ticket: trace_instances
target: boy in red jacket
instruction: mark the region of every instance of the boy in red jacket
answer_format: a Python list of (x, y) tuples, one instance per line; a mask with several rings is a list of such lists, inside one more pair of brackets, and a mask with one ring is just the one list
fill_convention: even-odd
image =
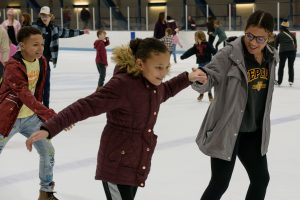
[(109, 39), (110, 38), (106, 37), (106, 32), (103, 30), (99, 30), (97, 31), (97, 35), (98, 39), (94, 42), (94, 48), (95, 48), (97, 52), (96, 57), (96, 63), (99, 74), (99, 77), (97, 91), (104, 85), (104, 81), (106, 76), (106, 68), (108, 64), (107, 61), (107, 53), (105, 47), (109, 45), (110, 44)]
[[(6, 64), (4, 70), (3, 81), (0, 88), (0, 108), (1, 112), (0, 119), (0, 154), (8, 141), (18, 132), (28, 138), (41, 127), (42, 121), (45, 121), (55, 115), (54, 111), (44, 106), (41, 102), (44, 88), (46, 73), (47, 63), (44, 57), (42, 57), (44, 48), (44, 41), (41, 33), (38, 29), (28, 26), (21, 29), (17, 35), (17, 39), (19, 43), (20, 49)], [(40, 193), (39, 200), (54, 200), (58, 199), (53, 194), (53, 189), (54, 185), (53, 178), (54, 154), (54, 149), (50, 141), (51, 140), (43, 139), (33, 145), (38, 151), (40, 159), (39, 169), (40, 169), (39, 175), (40, 181)]]

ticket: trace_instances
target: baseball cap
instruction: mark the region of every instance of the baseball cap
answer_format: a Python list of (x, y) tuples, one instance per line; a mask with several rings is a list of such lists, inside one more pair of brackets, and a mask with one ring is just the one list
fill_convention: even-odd
[(40, 14), (45, 14), (50, 15), (51, 13), (50, 12), (50, 8), (47, 6), (43, 6), (40, 10)]

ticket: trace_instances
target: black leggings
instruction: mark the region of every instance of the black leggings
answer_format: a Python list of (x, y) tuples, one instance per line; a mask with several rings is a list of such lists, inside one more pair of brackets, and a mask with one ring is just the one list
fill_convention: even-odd
[(278, 71), (278, 84), (280, 85), (282, 83), (284, 71), (285, 63), (287, 59), (288, 61), (288, 72), (289, 76), (288, 81), (293, 83), (294, 81), (294, 63), (296, 56), (296, 51), (288, 51), (284, 52), (280, 52), (279, 55), (280, 59)]
[(232, 156), (232, 160), (230, 161), (215, 158), (211, 158), (211, 168), (212, 174), (210, 182), (203, 195), (200, 200), (219, 200), (228, 188), (229, 184), (232, 174), (234, 168), (236, 157), (237, 156), (245, 168), (248, 175), (250, 182), (245, 200), (263, 200), (265, 196), (267, 187), (269, 182), (269, 175), (266, 155), (261, 156), (261, 131), (257, 132), (251, 133), (239, 133), (234, 151)]
[(133, 186), (125, 185), (115, 184), (108, 182), (102, 181), (103, 185), (107, 200), (134, 200), (137, 190), (137, 186)]

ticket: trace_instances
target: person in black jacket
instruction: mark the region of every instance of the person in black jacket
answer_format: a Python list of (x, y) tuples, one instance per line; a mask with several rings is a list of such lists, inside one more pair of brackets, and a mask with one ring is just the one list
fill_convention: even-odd
[(188, 16), (188, 30), (195, 30), (196, 28), (196, 24), (193, 18), (191, 17), (193, 16)]
[(214, 23), (216, 19), (214, 16), (209, 16), (208, 18), (208, 22), (207, 22), (203, 24), (197, 26), (200, 27), (207, 27), (207, 33), (209, 37), (208, 40), (208, 44), (209, 42), (212, 46), (213, 45), (215, 38), (215, 30)]
[(160, 12), (158, 18), (158, 19), (155, 25), (154, 32), (154, 38), (159, 39), (160, 39), (165, 36), (165, 31), (167, 27), (167, 24), (165, 18), (165, 14), (164, 12)]
[(86, 29), (88, 28), (89, 21), (91, 17), (91, 15), (89, 11), (85, 8), (83, 8), (80, 13), (80, 17), (84, 24), (83, 28)]
[(285, 63), (287, 59), (288, 61), (288, 69), (289, 77), (288, 82), (289, 80), (289, 85), (292, 86), (294, 82), (294, 62), (296, 57), (297, 45), (296, 37), (288, 30), (289, 24), (290, 23), (286, 20), (281, 23), (280, 30), (280, 32), (277, 36), (275, 40), (275, 46), (276, 48), (280, 47), (279, 50), (279, 57), (280, 59), (278, 71), (278, 79), (276, 83), (280, 86), (282, 82), (283, 78)]

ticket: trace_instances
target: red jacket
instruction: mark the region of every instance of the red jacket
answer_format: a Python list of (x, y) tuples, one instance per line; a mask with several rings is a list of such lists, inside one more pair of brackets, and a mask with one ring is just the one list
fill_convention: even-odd
[(103, 64), (107, 66), (108, 65), (107, 58), (107, 53), (105, 47), (109, 45), (110, 43), (108, 37), (104, 38), (106, 39), (105, 41), (101, 40), (96, 40), (94, 43), (94, 48), (95, 48), (97, 52), (96, 57), (96, 63), (99, 64), (99, 63)]
[(103, 130), (98, 153), (96, 179), (107, 181), (117, 184), (121, 184), (144, 187), (151, 165), (151, 160), (157, 141), (157, 135), (154, 134), (153, 128), (155, 124), (159, 110), (160, 104), (190, 85), (187, 72), (183, 73), (157, 87), (148, 82), (143, 76), (134, 77), (126, 73), (119, 72), (112, 77), (109, 82), (105, 84), (101, 90), (79, 100), (65, 108), (58, 114), (43, 124), (43, 128), (49, 131), (50, 135), (49, 138), (53, 137), (65, 128), (77, 122), (92, 116), (96, 116), (103, 113), (107, 112), (107, 123)]
[(10, 132), (16, 120), (20, 110), (23, 104), (24, 104), (28, 107), (40, 117), (44, 121), (52, 117), (55, 113), (54, 111), (46, 107), (41, 103), (42, 99), (42, 95), (45, 81), (47, 64), (45, 58), (39, 59), (40, 63), (40, 72), (34, 96), (28, 88), (28, 77), (26, 72), (26, 68), (24, 63), (20, 52), (17, 52), (8, 62), (5, 66), (4, 72), (3, 79), (0, 89), (0, 134), (6, 137)]

